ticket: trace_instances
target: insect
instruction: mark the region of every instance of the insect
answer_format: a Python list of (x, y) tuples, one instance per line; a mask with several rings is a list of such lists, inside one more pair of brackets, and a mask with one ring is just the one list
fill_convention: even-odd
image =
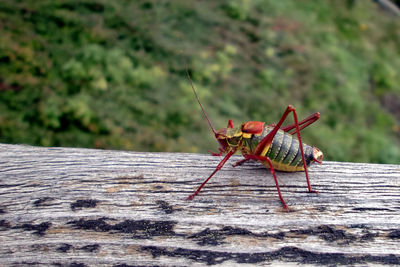
[[(261, 163), (267, 168), (269, 168), (274, 179), (278, 195), (284, 209), (289, 212), (288, 207), (282, 196), (276, 175), (275, 170), (290, 172), (304, 171), (307, 183), (308, 191), (312, 193), (318, 193), (318, 191), (312, 189), (307, 168), (314, 162), (322, 164), (323, 154), (318, 148), (302, 143), (300, 131), (320, 118), (320, 113), (316, 112), (305, 119), (299, 122), (295, 108), (291, 105), (288, 106), (277, 124), (272, 124), (268, 125), (264, 122), (256, 121), (243, 122), (239, 127), (235, 128), (232, 120), (229, 119), (227, 127), (216, 131), (208, 117), (202, 105), (195, 89), (187, 68), (186, 72), (195, 97), (211, 129), (220, 145), (218, 153), (210, 152), (214, 156), (220, 156), (225, 155), (211, 174), (198, 188), (194, 193), (186, 199), (192, 200), (201, 190), (204, 186), (224, 165), (232, 155), (239, 151), (243, 154), (244, 159), (237, 162), (232, 166), (238, 166), (249, 160), (255, 160)], [(294, 124), (282, 128), (282, 124), (290, 113), (293, 113)], [(297, 134), (297, 139), (292, 135)]]

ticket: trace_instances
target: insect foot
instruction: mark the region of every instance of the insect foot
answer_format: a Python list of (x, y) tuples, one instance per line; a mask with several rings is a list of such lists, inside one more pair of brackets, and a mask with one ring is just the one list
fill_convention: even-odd
[(186, 201), (192, 200), (195, 196), (195, 194), (194, 194), (190, 195), (190, 196), (186, 198)]

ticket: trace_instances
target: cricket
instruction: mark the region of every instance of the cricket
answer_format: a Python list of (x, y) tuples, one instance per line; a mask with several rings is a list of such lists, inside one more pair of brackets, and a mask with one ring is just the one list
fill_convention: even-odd
[[(216, 131), (206, 113), (201, 103), (189, 74), (188, 68), (186, 66), (186, 73), (196, 99), (208, 124), (220, 145), (218, 153), (210, 152), (214, 156), (221, 156), (225, 155), (211, 174), (197, 189), (194, 193), (189, 196), (186, 200), (192, 200), (201, 190), (205, 185), (224, 165), (233, 154), (240, 151), (244, 158), (232, 165), (236, 167), (250, 160), (254, 160), (259, 162), (269, 169), (274, 179), (278, 195), (284, 209), (288, 212), (289, 210), (281, 192), (275, 170), (287, 172), (293, 172), (304, 171), (309, 193), (318, 193), (318, 191), (312, 189), (307, 168), (314, 162), (322, 164), (323, 156), (322, 151), (315, 147), (302, 143), (300, 131), (318, 120), (320, 116), (319, 112), (314, 113), (302, 121), (298, 122), (296, 110), (293, 105), (288, 105), (285, 111), (277, 124), (269, 124), (259, 121), (248, 121), (235, 128), (233, 122), (230, 118), (226, 127)], [(282, 125), (290, 113), (293, 113), (294, 124), (282, 127)], [(293, 137), (296, 133), (297, 138)]]

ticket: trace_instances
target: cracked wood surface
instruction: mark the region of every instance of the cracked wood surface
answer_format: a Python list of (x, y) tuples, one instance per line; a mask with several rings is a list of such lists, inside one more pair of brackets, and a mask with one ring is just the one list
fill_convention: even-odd
[(234, 168), (230, 165), (240, 158), (236, 155), (214, 176), (193, 201), (184, 201), (213, 170), (221, 158), (198, 154), (168, 153), (148, 153), (68, 148), (50, 148), (0, 144), (0, 265), (11, 266), (37, 265), (122, 266), (179, 266), (248, 264), (255, 265), (303, 264), (316, 265), (339, 265), (400, 264), (400, 166), (334, 162), (328, 161), (310, 168), (311, 184), (320, 194), (307, 193), (304, 173), (277, 173), (281, 185), (282, 193), (290, 209), (288, 214), (282, 209), (271, 175), (261, 164), (250, 162)]

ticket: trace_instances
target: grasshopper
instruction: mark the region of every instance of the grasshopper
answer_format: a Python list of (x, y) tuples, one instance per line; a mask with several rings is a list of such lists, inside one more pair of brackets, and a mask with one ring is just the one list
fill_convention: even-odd
[[(246, 122), (235, 128), (233, 122), (230, 118), (226, 127), (216, 131), (206, 113), (202, 105), (195, 89), (187, 68), (185, 69), (192, 89), (196, 99), (212, 131), (220, 145), (218, 153), (210, 152), (214, 156), (220, 156), (225, 155), (211, 174), (187, 199), (192, 200), (201, 190), (204, 186), (224, 165), (232, 155), (239, 151), (243, 154), (244, 159), (237, 162), (232, 166), (238, 166), (249, 160), (254, 160), (259, 162), (269, 169), (274, 179), (279, 198), (285, 210), (289, 211), (288, 207), (282, 196), (275, 170), (290, 172), (304, 171), (307, 183), (308, 191), (312, 193), (318, 193), (318, 191), (312, 189), (307, 168), (314, 162), (321, 164), (323, 159), (323, 155), (322, 151), (315, 147), (303, 143), (301, 138), (300, 131), (319, 119), (321, 113), (317, 112), (299, 122), (298, 121), (296, 110), (293, 105), (288, 105), (280, 120), (277, 124), (269, 124), (259, 121), (252, 121)], [(294, 124), (282, 128), (282, 124), (290, 113), (293, 113)], [(297, 134), (297, 139), (292, 135)]]

